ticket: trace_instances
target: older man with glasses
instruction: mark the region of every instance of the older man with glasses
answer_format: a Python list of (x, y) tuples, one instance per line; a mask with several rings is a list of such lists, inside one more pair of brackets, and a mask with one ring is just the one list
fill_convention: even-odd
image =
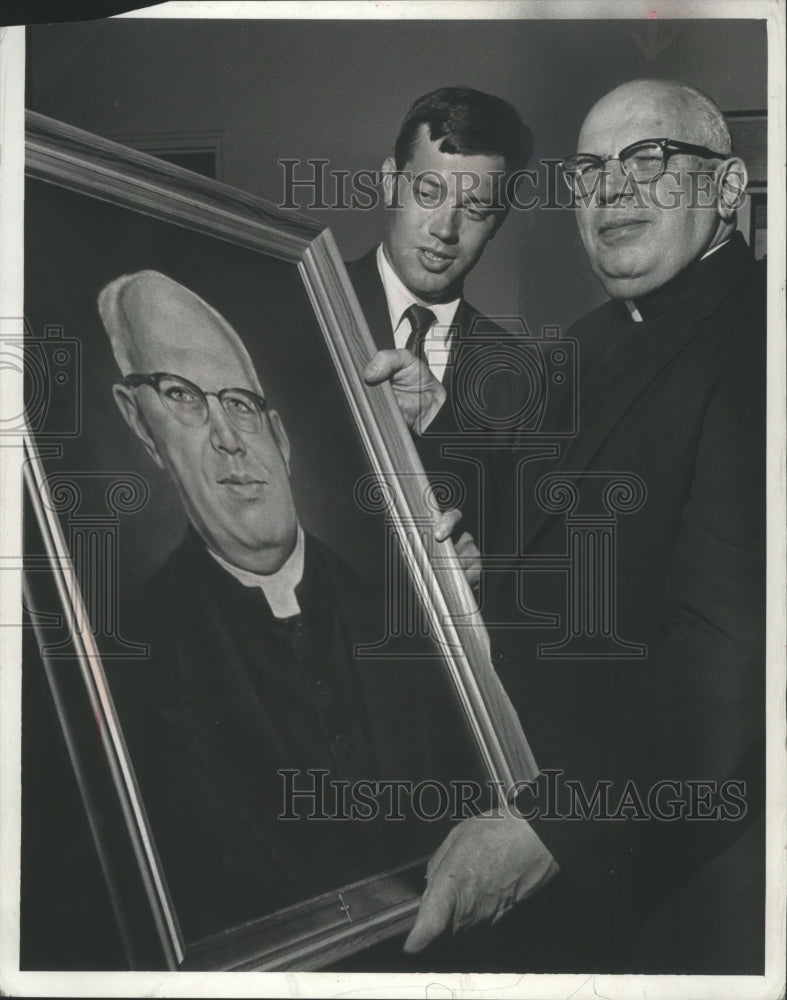
[[(556, 462), (530, 459), (511, 506), (519, 511), (513, 539), (499, 549), (528, 556), (499, 586), (490, 578), (483, 612), (502, 627), (492, 631), (493, 660), (520, 716), (542, 774), (513, 819), (465, 821), (433, 860), (431, 876), (408, 947), (422, 949), (443, 930), (499, 918), (521, 902), (499, 925), (463, 940), (464, 952), (487, 948), (488, 968), (533, 971), (762, 974), (764, 886), (763, 790), (765, 555), (765, 273), (736, 229), (736, 211), (745, 199), (746, 167), (732, 150), (727, 124), (715, 103), (693, 87), (671, 81), (635, 80), (602, 97), (585, 118), (575, 153), (562, 163), (588, 261), (611, 299), (569, 330), (580, 346), (579, 431)], [(582, 549), (587, 575), (570, 579), (554, 559), (566, 552), (566, 514), (546, 510), (544, 484), (552, 482), (577, 501), (574, 524), (618, 520), (611, 550)], [(562, 629), (539, 627), (521, 617), (523, 608), (561, 614)], [(616, 508), (615, 479), (625, 484)]]

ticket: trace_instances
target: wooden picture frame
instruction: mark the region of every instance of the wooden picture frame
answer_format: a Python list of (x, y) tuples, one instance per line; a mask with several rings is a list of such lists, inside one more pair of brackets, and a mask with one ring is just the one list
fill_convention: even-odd
[[(84, 528), (112, 534), (120, 514), (138, 509), (147, 500), (145, 478), (125, 470), (108, 487), (93, 471), (87, 487), (103, 489), (109, 506), (101, 521), (79, 514), (73, 478), (52, 476), (46, 462), (61, 454), (66, 439), (80, 437), (86, 413), (78, 413), (72, 426), (48, 404), (58, 385), (79, 377), (73, 354), (50, 363), (70, 332), (44, 310), (32, 323), (25, 341), (26, 371), (35, 384), (28, 389), (25, 474), (27, 555), (25, 582), (28, 634), (36, 633), (39, 651), (32, 653), (46, 673), (130, 968), (182, 969), (314, 969), (406, 929), (413, 920), (423, 882), (423, 858), (219, 932), (196, 943), (184, 940), (103, 664), (125, 652), (109, 652), (95, 620), (95, 595), (85, 594), (74, 559), (74, 534), (67, 541), (62, 516), (67, 507)], [(62, 202), (77, 219), (83, 206), (109, 206), (113, 247), (124, 244), (116, 225), (153, 226), (214, 248), (217, 262), (224, 254), (258, 254), (260, 260), (283, 262), (297, 270), (372, 474), (367, 487), (374, 493), (396, 538), (414, 590), (487, 779), (503, 790), (533, 778), (537, 771), (519, 722), (492, 668), (483, 624), (450, 542), (433, 543), (428, 529), (435, 511), (429, 487), (389, 386), (368, 389), (360, 374), (374, 352), (373, 342), (330, 231), (242, 192), (38, 114), (27, 113), (26, 160), (30, 220), (27, 227), (26, 280), (34, 292), (36, 267), (55, 269), (64, 255), (98, 261), (103, 250), (75, 231), (72, 246), (47, 231)], [(39, 609), (59, 607), (59, 627), (71, 623), (55, 654), (45, 635), (51, 622)], [(101, 284), (91, 277), (93, 302)]]

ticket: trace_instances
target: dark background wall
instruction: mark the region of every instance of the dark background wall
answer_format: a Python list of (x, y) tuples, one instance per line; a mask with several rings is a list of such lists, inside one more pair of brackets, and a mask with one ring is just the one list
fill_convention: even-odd
[[(470, 85), (503, 96), (516, 106), (535, 136), (534, 160), (559, 157), (573, 151), (580, 122), (593, 102), (616, 84), (640, 76), (680, 78), (705, 90), (726, 110), (763, 109), (766, 105), (766, 29), (764, 20), (383, 21), (200, 21), (128, 20), (31, 27), (29, 33), (27, 106), (104, 136), (146, 144), (171, 141), (173, 134), (219, 133), (221, 144), (221, 180), (281, 203), (284, 173), (277, 160), (323, 158), (336, 170), (376, 169), (390, 152), (400, 120), (414, 97), (443, 84)], [(469, 300), (492, 315), (522, 314), (534, 333), (545, 323), (566, 325), (604, 297), (586, 264), (569, 210), (514, 212), (467, 283)], [(312, 213), (331, 227), (347, 260), (357, 256), (379, 239), (383, 215), (378, 211), (316, 211)]]

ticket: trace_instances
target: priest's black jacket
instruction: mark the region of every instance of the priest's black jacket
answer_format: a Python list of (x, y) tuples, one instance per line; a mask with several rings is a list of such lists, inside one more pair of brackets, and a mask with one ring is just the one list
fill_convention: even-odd
[[(568, 331), (579, 343), (581, 371), (578, 433), (552, 465), (523, 450), (517, 491), (509, 502), (517, 517), (500, 552), (515, 553), (515, 572), (488, 574), (483, 610), (491, 625), (494, 663), (517, 709), (542, 774), (536, 791), (524, 793), (519, 805), (562, 867), (561, 879), (577, 889), (575, 912), (585, 914), (572, 941), (570, 905), (543, 936), (553, 944), (535, 962), (571, 970), (580, 934), (586, 939), (582, 962), (602, 971), (755, 973), (763, 962), (764, 846), (763, 842), (765, 570), (765, 272), (739, 235), (652, 294), (636, 301), (643, 322), (634, 322), (624, 302), (607, 302)], [(605, 552), (586, 539), (606, 536)], [(583, 811), (576, 788), (592, 806)], [(558, 617), (537, 622), (536, 613)], [(575, 545), (573, 575), (567, 569)]]
[[(345, 819), (351, 798), (333, 800), (330, 782), (446, 779), (469, 745), (460, 734), (457, 710), (447, 703), (438, 660), (356, 660), (354, 647), (382, 639), (385, 620), (352, 569), (315, 538), (306, 534), (304, 573), (296, 592), (302, 614), (277, 620), (259, 588), (244, 586), (213, 559), (191, 527), (183, 540), (144, 590), (133, 628), (151, 647), (148, 661), (108, 664), (110, 684), (166, 879), (187, 943), (430, 853), (447, 830), (445, 822), (420, 822), (403, 806), (410, 822)], [(285, 799), (285, 787), (307, 794)], [(298, 772), (286, 779), (279, 771)]]

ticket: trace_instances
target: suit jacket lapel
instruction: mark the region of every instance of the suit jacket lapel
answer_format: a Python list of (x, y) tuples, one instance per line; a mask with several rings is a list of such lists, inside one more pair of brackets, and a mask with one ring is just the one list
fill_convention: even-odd
[[(663, 317), (645, 322), (623, 324), (610, 349), (581, 390), (578, 434), (564, 446), (553, 473), (580, 474), (589, 468), (601, 447), (638, 398), (696, 334), (697, 328), (691, 317)], [(529, 495), (526, 510), (525, 538), (528, 545), (532, 543), (551, 515), (538, 506), (533, 495)]]
[(391, 349), (395, 347), (393, 332), (386, 298), (376, 259), (377, 247), (358, 260), (347, 264), (347, 270), (378, 350)]
[[(585, 471), (616, 426), (640, 395), (702, 329), (701, 321), (722, 309), (736, 287), (752, 278), (753, 258), (740, 233), (736, 233), (728, 243), (694, 264), (666, 285), (637, 302), (645, 320), (639, 324), (630, 321), (620, 306), (612, 310), (609, 303), (598, 312), (594, 326), (584, 328), (581, 320), (577, 330), (581, 352), (583, 335), (608, 337), (609, 324), (613, 324), (611, 346), (580, 389), (579, 432), (565, 448), (554, 471), (570, 474)], [(531, 542), (549, 517), (531, 498), (530, 524), (525, 526), (526, 541)], [(599, 329), (598, 323), (606, 324), (607, 329)]]

